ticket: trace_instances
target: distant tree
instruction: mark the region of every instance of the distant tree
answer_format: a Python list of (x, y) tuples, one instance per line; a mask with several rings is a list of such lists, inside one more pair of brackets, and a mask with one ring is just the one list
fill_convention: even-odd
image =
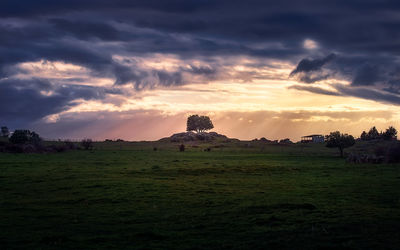
[(363, 131), (360, 136), (360, 139), (363, 140), (368, 140), (368, 134), (364, 131)]
[(380, 134), (376, 128), (375, 126), (373, 127), (369, 130), (369, 131), (367, 135), (368, 136), (368, 140), (372, 140), (381, 138), (380, 137)]
[(355, 144), (355, 140), (353, 136), (351, 135), (346, 134), (342, 134), (338, 131), (334, 132), (331, 132), (329, 136), (328, 134), (326, 137), (326, 142), (327, 142), (326, 146), (330, 148), (338, 148), (340, 152), (341, 157), (343, 157), (344, 152), (344, 148), (347, 148), (352, 146)]
[(35, 145), (37, 145), (41, 143), (42, 141), (42, 140), (38, 134), (32, 131), (30, 134), (29, 142)]
[(197, 115), (192, 115), (188, 117), (187, 122), (187, 131), (195, 131), (198, 133), (206, 131), (211, 129), (214, 128), (214, 127), (209, 117), (207, 116), (200, 116), (196, 114)]
[(30, 143), (35, 144), (35, 145), (40, 143), (42, 141), (39, 135), (36, 133), (32, 131), (32, 132), (28, 130), (15, 130), (11, 137), (9, 139), (11, 143), (18, 144)]
[(286, 139), (282, 139), (278, 142), (281, 144), (292, 144), (293, 142), (288, 138), (284, 138)]
[(82, 147), (86, 150), (93, 149), (93, 143), (92, 139), (83, 139), (81, 142)]
[(1, 136), (3, 137), (7, 137), (8, 138), (10, 133), (8, 127), (4, 126), (2, 127), (1, 128)]
[(396, 140), (397, 138), (397, 131), (394, 127), (390, 126), (386, 131), (382, 133), (382, 138), (386, 140)]

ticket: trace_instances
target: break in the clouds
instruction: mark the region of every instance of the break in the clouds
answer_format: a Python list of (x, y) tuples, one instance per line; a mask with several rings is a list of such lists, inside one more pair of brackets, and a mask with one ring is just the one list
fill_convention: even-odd
[[(399, 28), (400, 2), (394, 1), (364, 0), (324, 2), (312, 0), (302, 1), (287, 0), (279, 1), (171, 0), (105, 1), (101, 0), (19, 1), (3, 0), (0, 5), (0, 122), (15, 128), (26, 127), (34, 125), (40, 130), (49, 124), (55, 128), (68, 124), (80, 131), (78, 124), (85, 124), (80, 120), (75, 127), (70, 124), (82, 112), (107, 112), (111, 124), (120, 124), (119, 112), (158, 111), (150, 113), (155, 116), (197, 112), (209, 113), (228, 112), (236, 110), (279, 112), (294, 110), (321, 112), (331, 107), (344, 110), (346, 105), (363, 110), (375, 105), (384, 110), (392, 110), (400, 104)], [(230, 136), (240, 135), (239, 129)]]

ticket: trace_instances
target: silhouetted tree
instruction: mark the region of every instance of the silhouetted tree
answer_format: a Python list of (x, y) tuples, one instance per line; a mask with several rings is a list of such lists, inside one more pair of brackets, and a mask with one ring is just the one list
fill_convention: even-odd
[(42, 141), (42, 140), (38, 134), (32, 131), (30, 134), (29, 142), (35, 145), (37, 145), (41, 143)]
[(364, 131), (363, 131), (360, 136), (360, 139), (363, 140), (368, 140), (368, 134)]
[(28, 130), (15, 130), (11, 137), (9, 139), (11, 143), (18, 144), (30, 143), (35, 144), (35, 145), (40, 143), (41, 141), (41, 140), (40, 136), (36, 133), (32, 131), (32, 132)]
[(355, 144), (355, 140), (353, 136), (351, 135), (346, 134), (342, 134), (338, 131), (334, 132), (331, 132), (329, 136), (328, 134), (326, 137), (326, 142), (327, 142), (326, 146), (330, 148), (335, 148), (335, 147), (339, 149), (341, 157), (343, 157), (343, 152), (345, 147), (346, 148), (353, 146)]
[(371, 128), (368, 133), (368, 139), (371, 140), (378, 139), (380, 138), (380, 134), (376, 128), (375, 126)]
[(197, 115), (192, 115), (188, 117), (187, 122), (187, 131), (195, 131), (198, 133), (203, 132), (210, 129), (214, 128), (214, 127), (209, 117), (207, 116), (200, 116), (196, 114)]
[(292, 144), (293, 142), (288, 138), (284, 138), (286, 139), (282, 139), (278, 142), (281, 144)]
[(386, 140), (396, 140), (397, 138), (397, 131), (394, 127), (390, 126), (383, 134), (382, 132), (382, 138)]
[(1, 136), (3, 137), (7, 137), (8, 139), (10, 132), (9, 134), (9, 130), (8, 127), (4, 126), (2, 127), (1, 128)]

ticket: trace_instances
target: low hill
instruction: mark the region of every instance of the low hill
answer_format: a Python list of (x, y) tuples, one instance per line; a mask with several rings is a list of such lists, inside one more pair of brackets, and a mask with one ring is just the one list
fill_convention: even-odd
[(172, 135), (172, 136), (160, 139), (159, 141), (166, 142), (182, 142), (201, 141), (205, 141), (210, 142), (214, 141), (229, 142), (238, 139), (232, 139), (227, 137), (227, 136), (213, 132), (204, 132), (200, 133), (188, 132), (183, 132), (181, 133), (177, 133)]

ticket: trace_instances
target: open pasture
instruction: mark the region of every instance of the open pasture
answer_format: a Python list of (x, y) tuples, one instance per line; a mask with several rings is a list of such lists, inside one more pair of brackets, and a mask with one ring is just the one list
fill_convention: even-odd
[[(0, 249), (113, 249), (322, 249), (397, 249), (400, 245), (400, 166), (395, 164), (350, 164), (337, 157), (337, 151), (318, 145), (269, 145), (240, 142), (187, 145), (185, 152), (178, 152), (178, 144), (151, 142), (130, 143), (125, 142), (96, 143), (93, 151), (78, 150), (61, 153), (41, 154), (0, 154)], [(208, 147), (212, 148), (210, 152), (203, 151)]]

